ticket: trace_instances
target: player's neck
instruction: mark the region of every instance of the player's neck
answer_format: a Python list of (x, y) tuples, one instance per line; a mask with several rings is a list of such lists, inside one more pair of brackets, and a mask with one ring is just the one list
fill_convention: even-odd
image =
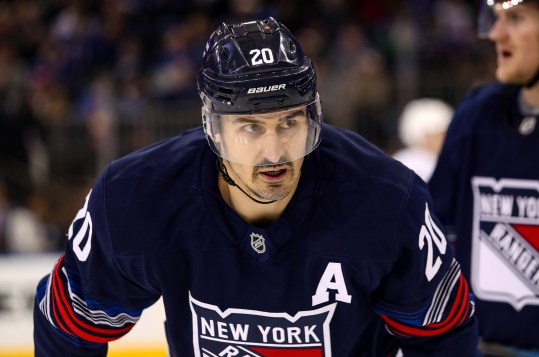
[(225, 182), (223, 178), (219, 176), (218, 181), (219, 189), (224, 200), (246, 223), (257, 226), (267, 226), (272, 224), (281, 216), (292, 197), (294, 192), (292, 192), (285, 198), (269, 204), (261, 204), (255, 202), (235, 187), (231, 186)]
[(524, 99), (528, 105), (537, 108), (539, 108), (539, 83), (535, 84), (532, 88), (527, 88), (523, 89), (523, 95)]

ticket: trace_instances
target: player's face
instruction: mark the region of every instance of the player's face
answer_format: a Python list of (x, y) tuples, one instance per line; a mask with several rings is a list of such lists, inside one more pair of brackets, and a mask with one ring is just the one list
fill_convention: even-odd
[(308, 123), (305, 107), (263, 114), (239, 115), (223, 115), (220, 119), (220, 127), (219, 140), (227, 158), (226, 163), (234, 175), (252, 192), (260, 198), (267, 200), (279, 200), (285, 198), (296, 186), (299, 179), (300, 170), (304, 155), (308, 131)]
[(497, 79), (503, 82), (514, 84), (523, 84), (529, 81), (537, 71), (539, 62), (539, 6), (527, 3), (523, 3), (504, 10), (500, 9), (494, 10), (497, 18), (495, 23), (489, 33), (489, 39), (495, 43), (497, 58), (497, 64), (496, 75)]
[(263, 166), (279, 164), (297, 160), (305, 155), (308, 132), (309, 128), (306, 107), (301, 107), (286, 110), (267, 113), (238, 115), (221, 115), (219, 120), (220, 130), (214, 139), (219, 143), (222, 157), (231, 162), (247, 166)]

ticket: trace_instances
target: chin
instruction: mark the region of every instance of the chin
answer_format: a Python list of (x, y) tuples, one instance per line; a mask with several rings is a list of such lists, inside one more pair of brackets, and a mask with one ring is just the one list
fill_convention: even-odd
[(498, 68), (495, 74), (497, 80), (504, 83), (514, 85), (522, 85), (527, 82), (526, 76), (523, 75), (518, 73), (515, 73), (515, 71), (510, 71), (499, 68)]
[(515, 76), (508, 75), (503, 73), (498, 73), (497, 71), (496, 75), (496, 79), (501, 82), (503, 83), (510, 84), (519, 84), (519, 82), (515, 77)]
[(506, 71), (502, 67), (498, 66), (495, 72), (495, 76), (498, 81), (505, 82), (509, 79)]

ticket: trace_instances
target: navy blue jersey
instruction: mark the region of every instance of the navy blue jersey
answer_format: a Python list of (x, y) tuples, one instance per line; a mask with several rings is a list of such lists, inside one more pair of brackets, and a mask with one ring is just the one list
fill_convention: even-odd
[(454, 231), (457, 256), (477, 298), (477, 310), (481, 334), (485, 340), (525, 348), (539, 348), (539, 202), (539, 130), (534, 127), (536, 119), (520, 114), (518, 102), (519, 87), (499, 84), (495, 84), (475, 89), (457, 109), (449, 130), (434, 174), (429, 184), (434, 203), (434, 211), (446, 228)]
[(439, 222), (431, 213), (431, 202), (427, 187), (414, 173), (355, 134), (324, 125), (322, 144), (307, 158), (296, 192), (281, 217), (267, 228), (248, 225), (225, 203), (218, 190), (216, 156), (209, 147), (201, 129), (196, 129), (136, 152), (112, 163), (95, 184), (70, 227), (65, 252), (50, 275), (41, 280), (37, 290), (35, 317), (36, 356), (103, 356), (106, 352), (106, 343), (127, 333), (138, 320), (143, 310), (162, 296), (167, 317), (166, 332), (170, 353), (174, 356), (335, 356), (385, 356), (400, 345), (406, 356), (474, 356), (477, 333), (469, 289), (451, 248), (439, 228)]

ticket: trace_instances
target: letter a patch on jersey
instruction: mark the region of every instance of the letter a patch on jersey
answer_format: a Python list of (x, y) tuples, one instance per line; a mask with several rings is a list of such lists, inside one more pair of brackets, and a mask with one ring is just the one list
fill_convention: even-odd
[(474, 177), (472, 181), (474, 200), (474, 208), (471, 282), (477, 296), (484, 300), (510, 303), (517, 311), (528, 305), (539, 305), (539, 181), (529, 180), (503, 179), (498, 181), (493, 178), (479, 177)]
[(335, 304), (331, 304), (319, 309), (299, 312), (293, 316), (286, 313), (277, 313), (233, 308), (222, 310), (217, 306), (201, 302), (195, 299), (190, 295), (190, 304), (192, 313), (193, 331), (193, 344), (195, 357), (212, 357), (216, 356), (229, 357), (235, 356), (240, 357), (246, 356), (271, 357), (331, 357), (330, 324), (335, 308)]
[(339, 263), (329, 262), (319, 282), (315, 295), (312, 296), (312, 305), (315, 306), (329, 301), (330, 296), (329, 291), (331, 290), (335, 292), (335, 300), (343, 302), (350, 303), (352, 298), (348, 293), (342, 271), (341, 264)]

